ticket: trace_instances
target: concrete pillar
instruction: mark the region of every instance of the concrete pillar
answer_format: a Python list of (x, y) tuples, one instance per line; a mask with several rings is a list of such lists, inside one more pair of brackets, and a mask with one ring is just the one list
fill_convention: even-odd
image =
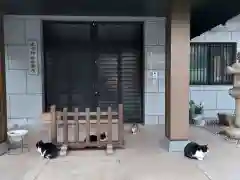
[(182, 151), (185, 146), (188, 142), (189, 122), (189, 74), (190, 52), (190, 0), (171, 0), (171, 4), (169, 7), (169, 13), (167, 17), (166, 24), (166, 52), (165, 89), (165, 134), (168, 140), (168, 151)]
[(7, 106), (6, 99), (6, 90), (5, 71), (5, 63), (4, 58), (5, 60), (4, 49), (4, 42), (3, 23), (3, 16), (4, 15), (0, 14), (0, 155), (4, 154), (7, 150), (7, 142), (6, 144), (7, 136), (7, 119), (6, 110)]

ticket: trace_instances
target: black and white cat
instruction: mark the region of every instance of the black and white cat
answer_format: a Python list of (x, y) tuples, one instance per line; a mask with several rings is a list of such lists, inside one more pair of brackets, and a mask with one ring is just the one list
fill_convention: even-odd
[(37, 150), (41, 155), (44, 158), (49, 159), (56, 158), (59, 154), (60, 149), (55, 145), (52, 143), (45, 143), (41, 140), (37, 142), (36, 145)]
[(200, 145), (194, 142), (191, 142), (187, 144), (184, 149), (184, 156), (189, 158), (192, 159), (203, 160), (205, 156), (206, 156), (209, 151), (208, 145)]
[[(100, 135), (100, 141), (106, 141), (107, 139), (107, 132), (102, 132)], [(90, 134), (89, 139), (90, 142), (97, 142), (97, 135), (95, 134)], [(84, 142), (86, 142), (86, 138), (85, 137)]]

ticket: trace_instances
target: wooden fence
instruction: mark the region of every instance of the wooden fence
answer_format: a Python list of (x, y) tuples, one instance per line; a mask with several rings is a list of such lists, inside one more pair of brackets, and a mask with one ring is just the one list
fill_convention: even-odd
[[(123, 105), (119, 103), (118, 108), (118, 112), (112, 112), (112, 108), (108, 107), (108, 112), (101, 112), (98, 106), (96, 112), (90, 112), (90, 108), (85, 108), (85, 112), (79, 112), (77, 107), (74, 110), (74, 112), (68, 112), (67, 108), (64, 108), (63, 111), (56, 111), (56, 105), (51, 106), (51, 111), (48, 113), (44, 113), (42, 119), (51, 123), (51, 141), (55, 144), (63, 144), (67, 145), (71, 149), (78, 149), (88, 147), (104, 147), (109, 145), (115, 148), (120, 146), (120, 148), (124, 146), (124, 140), (123, 109)], [(101, 127), (104, 124), (107, 128), (107, 141), (100, 141)], [(91, 143), (89, 138), (92, 133), (90, 127), (93, 123), (96, 127), (95, 133), (97, 137), (97, 141)], [(85, 131), (86, 133), (84, 138), (86, 138), (84, 142), (79, 140), (80, 125), (85, 125), (86, 130)], [(63, 127), (63, 142), (58, 142), (58, 128)], [(117, 140), (112, 140), (113, 128), (113, 124), (117, 125)], [(72, 125), (76, 128), (70, 129), (74, 137), (74, 142), (69, 141), (69, 126)]]

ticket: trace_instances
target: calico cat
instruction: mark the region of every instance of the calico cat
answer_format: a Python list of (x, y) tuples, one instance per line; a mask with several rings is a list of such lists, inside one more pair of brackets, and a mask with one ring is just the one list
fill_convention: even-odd
[(191, 142), (187, 144), (184, 149), (184, 156), (189, 158), (192, 159), (203, 160), (206, 155), (209, 151), (208, 145), (200, 145), (194, 142)]
[(41, 155), (44, 158), (49, 159), (56, 158), (59, 154), (60, 149), (55, 145), (52, 143), (45, 143), (41, 140), (37, 142), (36, 145), (37, 150)]
[(136, 134), (139, 130), (138, 124), (133, 124), (131, 130), (132, 134)]
[[(107, 139), (107, 132), (102, 132), (100, 135), (100, 141), (106, 141)], [(89, 141), (92, 142), (97, 142), (97, 135), (95, 134), (91, 134), (89, 137)], [(85, 137), (84, 142), (86, 142), (86, 138)]]

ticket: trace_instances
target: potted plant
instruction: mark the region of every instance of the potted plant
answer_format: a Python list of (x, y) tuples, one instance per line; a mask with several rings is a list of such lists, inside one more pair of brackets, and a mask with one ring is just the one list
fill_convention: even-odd
[(201, 102), (200, 104), (196, 104), (192, 99), (189, 103), (189, 108), (190, 116), (193, 121), (194, 124), (200, 126), (198, 125), (203, 125), (204, 120), (203, 111), (203, 103)]

